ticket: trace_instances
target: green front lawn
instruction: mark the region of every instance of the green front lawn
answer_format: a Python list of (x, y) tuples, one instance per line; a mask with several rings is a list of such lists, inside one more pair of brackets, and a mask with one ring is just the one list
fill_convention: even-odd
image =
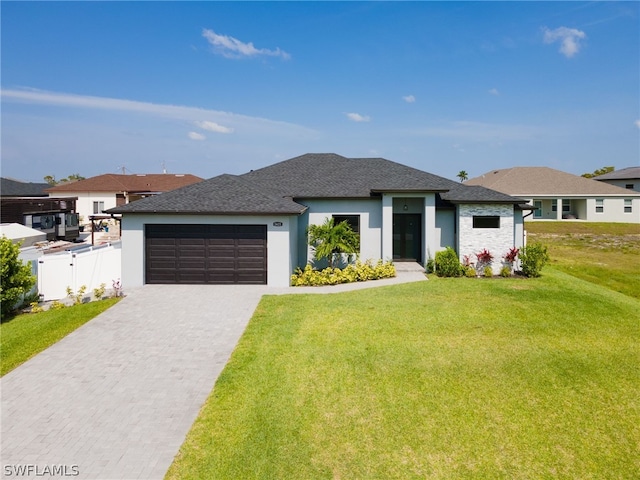
[(548, 245), (551, 258), (551, 265), (566, 273), (613, 290), (618, 291), (640, 300), (640, 224), (576, 222), (567, 221), (557, 222), (537, 221), (525, 223), (529, 242), (538, 241)]
[(117, 302), (120, 298), (111, 298), (103, 300), (69, 307), (59, 310), (53, 310), (37, 313), (20, 314), (0, 324), (0, 376), (4, 375), (29, 359), (58, 341)]
[(552, 478), (635, 478), (640, 470), (640, 351), (638, 347), (640, 301), (548, 268), (540, 279), (453, 279), (432, 277), (429, 281), (332, 295), (293, 295), (264, 297), (169, 471), (166, 478), (266, 479), (479, 478), (529, 479)]

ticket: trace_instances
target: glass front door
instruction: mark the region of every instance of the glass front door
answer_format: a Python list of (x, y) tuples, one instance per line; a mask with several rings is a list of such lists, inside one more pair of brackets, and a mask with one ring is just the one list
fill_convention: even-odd
[(412, 261), (421, 262), (422, 240), (421, 231), (422, 233), (422, 223), (420, 214), (394, 214), (393, 219), (393, 259), (399, 261)]

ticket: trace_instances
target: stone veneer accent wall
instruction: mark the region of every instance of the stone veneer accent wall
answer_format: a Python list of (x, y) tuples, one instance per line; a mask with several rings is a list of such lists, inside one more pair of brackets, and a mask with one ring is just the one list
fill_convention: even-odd
[[(492, 253), (494, 258), (491, 266), (494, 274), (499, 274), (502, 264), (502, 258), (514, 245), (514, 206), (510, 204), (459, 204), (459, 257), (461, 261), (465, 255), (469, 256), (475, 264), (477, 260), (475, 254), (486, 248)], [(473, 228), (473, 216), (500, 216), (500, 228)]]

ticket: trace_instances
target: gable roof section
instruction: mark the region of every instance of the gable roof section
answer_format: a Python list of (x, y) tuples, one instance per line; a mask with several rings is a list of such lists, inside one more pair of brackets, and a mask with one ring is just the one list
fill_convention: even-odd
[(618, 170), (615, 170), (611, 172), (601, 175), (592, 178), (595, 180), (617, 180), (636, 179), (640, 179), (640, 167), (629, 167)]
[(601, 182), (571, 174), (547, 167), (515, 167), (491, 171), (467, 181), (463, 184), (470, 186), (478, 185), (511, 195), (527, 196), (544, 195), (568, 195), (583, 196), (610, 195), (629, 196), (633, 194), (628, 190)]
[(46, 183), (38, 183), (24, 182), (2, 177), (4, 178), (0, 178), (0, 195), (4, 197), (19, 197), (42, 196), (47, 196), (46, 189), (50, 187), (50, 185)]
[(107, 213), (179, 213), (204, 214), (209, 213), (228, 214), (302, 214), (307, 208), (296, 203), (290, 198), (279, 197), (263, 190), (239, 176), (224, 174), (201, 182), (155, 196), (145, 198), (108, 210)]
[(79, 193), (86, 192), (117, 192), (140, 193), (165, 192), (169, 191), (202, 181), (202, 178), (188, 174), (155, 174), (133, 175), (111, 174), (104, 174), (82, 180), (61, 184), (47, 189), (47, 192), (53, 194), (65, 192)]
[(480, 187), (476, 188), (467, 187), (460, 183), (381, 158), (348, 158), (333, 154), (307, 154), (238, 176), (225, 174), (193, 185), (110, 209), (106, 213), (182, 213), (215, 214), (299, 214), (305, 211), (304, 199), (313, 198), (347, 199), (352, 198), (369, 198), (382, 192), (420, 192), (449, 193), (448, 202), (493, 203), (523, 203), (524, 200)]

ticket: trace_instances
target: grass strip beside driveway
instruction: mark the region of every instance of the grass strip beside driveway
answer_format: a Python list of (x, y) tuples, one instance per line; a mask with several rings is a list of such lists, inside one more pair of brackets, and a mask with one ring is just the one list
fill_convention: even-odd
[(265, 296), (168, 473), (166, 478), (345, 478), (505, 478), (514, 479), (565, 478), (632, 478), (640, 468), (637, 446), (640, 442), (639, 301), (551, 269), (545, 269), (542, 279), (449, 279), (432, 277), (430, 281), (331, 295)]
[(4, 375), (55, 343), (73, 331), (110, 307), (120, 300), (119, 298), (110, 298), (104, 300), (78, 305), (57, 310), (53, 309), (44, 312), (20, 314), (0, 324), (0, 375)]

